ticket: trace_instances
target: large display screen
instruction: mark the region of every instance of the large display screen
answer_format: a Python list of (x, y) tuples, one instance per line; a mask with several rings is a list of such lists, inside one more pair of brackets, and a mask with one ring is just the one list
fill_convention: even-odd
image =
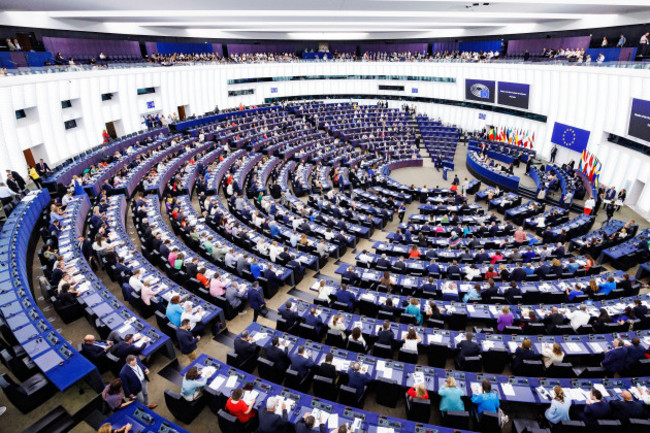
[(493, 103), (495, 102), (495, 81), (484, 80), (466, 79), (465, 82), (465, 99), (475, 101)]
[(529, 95), (530, 85), (528, 84), (505, 82), (498, 82), (498, 96), (497, 100), (499, 105), (506, 105), (524, 109), (528, 109), (529, 103)]
[(638, 99), (633, 99), (629, 123), (628, 134), (637, 138), (650, 142), (650, 101)]

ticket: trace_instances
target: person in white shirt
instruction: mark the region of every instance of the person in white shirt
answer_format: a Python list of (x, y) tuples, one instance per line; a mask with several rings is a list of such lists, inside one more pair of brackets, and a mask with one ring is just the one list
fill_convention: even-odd
[(329, 302), (330, 300), (329, 296), (332, 294), (332, 288), (327, 286), (326, 284), (326, 280), (321, 280), (318, 287), (318, 291), (319, 293), (317, 298), (321, 300), (325, 300)]
[(203, 314), (203, 310), (201, 306), (194, 308), (192, 302), (186, 301), (183, 305), (184, 310), (181, 316), (181, 323), (186, 319), (190, 321), (190, 330), (194, 336), (199, 335), (203, 332), (204, 328), (201, 321)]
[(422, 341), (421, 337), (417, 335), (415, 329), (410, 328), (407, 334), (404, 338), (404, 343), (402, 349), (413, 352), (418, 352), (418, 344)]
[[(347, 338), (345, 333), (346, 329), (343, 318), (336, 313), (329, 322), (328, 325), (329, 329), (339, 333), (343, 339)], [(365, 341), (362, 341), (364, 345), (365, 345)], [(360, 339), (363, 340), (363, 338)]]
[(372, 258), (368, 255), (366, 250), (363, 250), (359, 257), (359, 261), (365, 264), (368, 264), (372, 262)]
[(588, 324), (591, 317), (587, 311), (587, 307), (585, 305), (581, 305), (578, 309), (573, 311), (567, 310), (564, 311), (565, 317), (568, 318), (573, 329), (576, 330), (582, 326)]
[(136, 269), (133, 273), (133, 274), (129, 279), (129, 284), (133, 289), (136, 293), (141, 293), (142, 289), (143, 289), (144, 285), (140, 279), (140, 274), (141, 276), (142, 270), (140, 269)]

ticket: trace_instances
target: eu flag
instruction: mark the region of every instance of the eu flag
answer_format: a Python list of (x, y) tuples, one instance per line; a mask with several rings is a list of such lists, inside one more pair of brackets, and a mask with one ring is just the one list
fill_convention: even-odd
[(590, 131), (555, 122), (553, 132), (551, 139), (551, 142), (577, 152), (582, 153), (582, 151), (586, 149), (590, 135)]

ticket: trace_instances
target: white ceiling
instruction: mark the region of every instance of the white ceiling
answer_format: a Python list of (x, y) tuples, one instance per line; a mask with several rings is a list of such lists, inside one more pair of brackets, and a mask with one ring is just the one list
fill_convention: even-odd
[(241, 0), (237, 1), (213, 0), (114, 0), (107, 2), (80, 0), (0, 0), (0, 24), (26, 27), (174, 37), (258, 39), (308, 39), (321, 40), (344, 39), (404, 39), (477, 36), (592, 28), (645, 23), (650, 22), (650, 0), (501, 0), (477, 3), (470, 1), (442, 0), (266, 0)]

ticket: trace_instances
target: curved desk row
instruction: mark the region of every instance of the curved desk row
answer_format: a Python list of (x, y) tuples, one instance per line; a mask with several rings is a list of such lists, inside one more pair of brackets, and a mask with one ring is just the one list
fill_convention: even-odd
[[(623, 271), (614, 271), (593, 276), (540, 281), (523, 281), (518, 284), (524, 298), (533, 296), (538, 297), (543, 293), (564, 293), (566, 289), (572, 287), (577, 283), (587, 286), (592, 278), (599, 284), (604, 283), (607, 277), (611, 275), (619, 282), (623, 275)], [(443, 299), (456, 300), (461, 296), (472, 286), (478, 282), (459, 280), (441, 280), (435, 279), (433, 284), (437, 288), (431, 292), (442, 293)], [(381, 271), (342, 264), (335, 269), (336, 274), (343, 275), (351, 266), (361, 282), (367, 285), (377, 284), (385, 272)], [(423, 286), (428, 284), (427, 277), (403, 274), (391, 274), (391, 278), (395, 281), (395, 285), (413, 291), (423, 290)], [(504, 289), (509, 287), (509, 282), (500, 284)]]
[(112, 154), (116, 151), (121, 151), (138, 141), (151, 137), (155, 137), (161, 134), (166, 135), (169, 131), (168, 127), (164, 127), (144, 132), (135, 133), (128, 137), (112, 143), (108, 146), (100, 145), (93, 150), (84, 154), (68, 164), (62, 167), (58, 167), (54, 173), (46, 179), (43, 180), (43, 185), (53, 192), (57, 192), (57, 184), (69, 185), (72, 180), (73, 175), (79, 174), (85, 169), (100, 162), (105, 156)]
[[(463, 303), (451, 300), (434, 300), (418, 297), (420, 311), (424, 319), (430, 308), (429, 302), (433, 302), (439, 307), (445, 308), (441, 313), (441, 317), (446, 320), (450, 319), (453, 315), (462, 315), (469, 321), (473, 321), (486, 325), (493, 325), (501, 313), (501, 305), (493, 304), (483, 304), (471, 302)], [(392, 299), (396, 319), (402, 314), (413, 297), (393, 293), (389, 294), (368, 289), (350, 286), (346, 289), (355, 296), (355, 306), (363, 315), (372, 316), (371, 311), (391, 311), (386, 305), (387, 298)], [(600, 308), (605, 308), (611, 317), (621, 316), (627, 306), (633, 306), (633, 301), (638, 298), (647, 306), (650, 307), (650, 293), (636, 296), (591, 302), (588, 310), (593, 318), (597, 317)], [(540, 303), (524, 305), (510, 305), (509, 308), (515, 322), (528, 323), (530, 310), (534, 312), (541, 318), (551, 307), (560, 305), (551, 303), (543, 311)], [(333, 281), (325, 280), (325, 290), (328, 295), (335, 296), (341, 285)], [(309, 290), (318, 292), (322, 279), (313, 283)], [(611, 327), (617, 329), (621, 327), (616, 324)], [(368, 308), (367, 303), (371, 303), (373, 307)]]
[(13, 344), (19, 344), (48, 379), (62, 392), (85, 377), (95, 390), (100, 391), (103, 387), (103, 382), (96, 367), (67, 343), (65, 339), (52, 325), (39, 309), (30, 288), (31, 269), (27, 270), (27, 252), (36, 242), (31, 237), (44, 209), (50, 201), (50, 196), (47, 190), (43, 189), (30, 192), (15, 209), (5, 223), (0, 234), (0, 312), (2, 316), (2, 326), (7, 326), (14, 338)]
[(520, 178), (516, 176), (512, 176), (494, 171), (484, 163), (479, 162), (476, 153), (468, 151), (466, 161), (468, 170), (475, 176), (485, 182), (492, 184), (497, 184), (506, 189), (512, 191), (518, 191)]
[[(76, 299), (85, 306), (87, 317), (100, 332), (102, 339), (106, 338), (108, 333), (116, 334), (121, 338), (128, 334), (139, 334), (150, 340), (142, 352), (143, 356), (148, 357), (160, 350), (170, 359), (175, 359), (176, 355), (171, 341), (168, 336), (152, 326), (129, 309), (107, 289), (92, 270), (82, 253), (77, 238), (83, 235), (84, 222), (91, 206), (88, 196), (84, 195), (76, 197), (68, 203), (65, 213), (62, 232), (59, 242), (59, 253), (65, 257), (65, 263), (73, 265), (72, 278), (79, 283), (75, 289), (83, 293)], [(112, 235), (111, 243), (117, 242), (116, 236)]]
[[(588, 365), (601, 362), (605, 351), (612, 349), (612, 343), (615, 338), (620, 338), (629, 343), (632, 338), (639, 337), (644, 348), (650, 345), (650, 331), (637, 331), (624, 333), (581, 335), (519, 335), (476, 333), (474, 339), (481, 347), (482, 353), (494, 350), (503, 350), (512, 356), (525, 338), (531, 340), (532, 344), (531, 350), (537, 355), (541, 355), (544, 345), (551, 345), (556, 342), (561, 346), (565, 356), (565, 360), (574, 359), (586, 359)], [(357, 315), (291, 298), (292, 308), (303, 319), (309, 315), (312, 307), (316, 309), (316, 313), (323, 323), (329, 323), (334, 315), (338, 314), (343, 319), (342, 323), (348, 334), (355, 328), (359, 328), (366, 341), (373, 341), (377, 339), (378, 334), (383, 328), (384, 320)], [(465, 331), (455, 331), (410, 325), (403, 323), (391, 323), (391, 330), (396, 343), (401, 342), (412, 327), (422, 340), (418, 345), (418, 350), (426, 354), (427, 346), (455, 351), (458, 344), (465, 339)], [(286, 310), (286, 303), (279, 310)], [(502, 378), (507, 379), (508, 375)]]
[[(120, 242), (124, 244), (116, 249), (118, 256), (124, 258), (124, 264), (133, 271), (140, 268), (143, 272), (140, 277), (141, 281), (149, 280), (151, 289), (158, 291), (156, 298), (159, 310), (164, 314), (166, 305), (174, 295), (180, 295), (183, 302), (190, 301), (193, 307), (200, 306), (204, 312), (201, 321), (208, 328), (209, 323), (216, 322), (213, 329), (218, 330), (224, 327), (226, 323), (223, 310), (193, 294), (167, 277), (145, 258), (132, 242), (126, 231), (125, 221), (127, 205), (124, 195), (109, 196), (108, 202), (109, 208), (107, 212), (107, 225), (111, 231), (109, 235), (110, 242)], [(160, 299), (164, 300), (164, 304), (160, 303)]]
[(111, 423), (113, 431), (120, 429), (128, 424), (132, 426), (131, 431), (139, 433), (190, 433), (190, 432), (176, 425), (140, 403), (136, 401), (117, 411), (104, 421), (107, 423)]
[(472, 433), (465, 430), (457, 430), (450, 428), (418, 423), (350, 407), (343, 404), (323, 399), (276, 384), (230, 366), (206, 355), (202, 354), (182, 371), (184, 375), (190, 367), (196, 367), (200, 370), (206, 367), (212, 367), (217, 370), (210, 376), (206, 389), (207, 393), (217, 396), (220, 394), (224, 396), (223, 401), (229, 397), (235, 388), (240, 388), (247, 384), (252, 384), (251, 390), (258, 393), (253, 407), (259, 412), (265, 410), (265, 403), (268, 397), (275, 396), (280, 396), (295, 402), (295, 407), (288, 411), (289, 423), (295, 424), (304, 417), (307, 412), (321, 411), (328, 415), (337, 414), (336, 420), (328, 421), (328, 430), (332, 430), (345, 423), (351, 425), (356, 422), (359, 426), (360, 431), (371, 433), (379, 433), (381, 428), (388, 428), (394, 433)]
[[(567, 393), (576, 390), (584, 390), (588, 393), (594, 385), (602, 385), (610, 399), (619, 400), (621, 390), (649, 383), (650, 378), (588, 379), (548, 378), (526, 377), (452, 370), (384, 359), (315, 342), (270, 328), (253, 322), (247, 329), (255, 344), (261, 348), (268, 348), (274, 335), (287, 342), (287, 350), (290, 357), (297, 355), (298, 346), (305, 346), (313, 362), (318, 365), (324, 362), (326, 354), (331, 353), (335, 356), (333, 363), (339, 373), (346, 374), (352, 363), (357, 362), (366, 367), (373, 380), (387, 380), (400, 388), (409, 388), (414, 385), (417, 375), (419, 380), (423, 380), (428, 391), (437, 393), (442, 388), (447, 377), (452, 376), (456, 378), (457, 384), (465, 396), (472, 396), (472, 386), (486, 379), (493, 383), (492, 388), (498, 395), (501, 401), (530, 404), (549, 404), (552, 388), (556, 385), (562, 386)], [(504, 341), (495, 338), (481, 341), (482, 345), (492, 348), (519, 346), (521, 339)], [(391, 329), (398, 340), (407, 332), (403, 329)], [(535, 341), (532, 350), (538, 350), (546, 341)], [(581, 400), (576, 399), (573, 403), (581, 405), (585, 404), (584, 394)], [(443, 336), (441, 345), (449, 344), (449, 336)], [(582, 343), (560, 343), (564, 347), (572, 345), (582, 346)], [(605, 346), (611, 342), (611, 337), (598, 343)]]

